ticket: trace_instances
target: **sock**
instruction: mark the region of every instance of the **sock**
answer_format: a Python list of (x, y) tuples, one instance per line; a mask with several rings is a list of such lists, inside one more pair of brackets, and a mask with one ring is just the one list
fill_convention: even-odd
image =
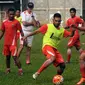
[(70, 62), (71, 56), (71, 54), (68, 54), (68, 56), (67, 61)]
[(26, 63), (30, 63), (30, 56), (28, 56), (26, 60)]
[(85, 64), (81, 64), (80, 67), (80, 71), (83, 78), (85, 78)]
[(17, 69), (20, 71), (22, 71), (22, 68)]
[(57, 74), (60, 75), (62, 74), (62, 70), (58, 69), (60, 70), (57, 70)]
[(47, 59), (49, 60), (46, 60), (37, 72), (39, 73), (39, 74), (49, 66), (53, 61), (51, 59)]

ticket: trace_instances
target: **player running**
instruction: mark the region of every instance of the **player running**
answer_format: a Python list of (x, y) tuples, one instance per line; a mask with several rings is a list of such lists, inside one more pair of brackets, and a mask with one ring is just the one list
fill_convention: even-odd
[[(57, 66), (61, 67), (57, 70), (57, 74), (61, 75), (63, 72), (65, 68), (65, 65), (64, 60), (62, 56), (58, 50), (57, 49), (57, 48), (59, 44), (59, 43), (63, 37), (66, 37), (71, 36), (71, 33), (66, 30), (65, 29), (60, 27), (61, 21), (61, 15), (59, 13), (55, 13), (53, 17), (53, 24), (48, 24), (44, 25), (35, 31), (29, 34), (28, 36), (24, 37), (24, 39), (25, 39), (30, 36), (41, 33), (44, 34), (43, 42), (42, 51), (44, 55), (45, 55), (47, 59), (42, 65), (39, 69), (38, 71), (33, 74), (33, 78), (36, 79), (41, 72), (46, 69), (49, 65), (53, 63), (55, 67), (59, 67)], [(72, 34), (74, 32), (73, 30)]]
[[(66, 63), (69, 63), (71, 58), (71, 49), (74, 45), (75, 46), (77, 50), (81, 53), (82, 50), (80, 46), (80, 42), (79, 33), (77, 29), (76, 30), (74, 34), (74, 36), (72, 36), (68, 42), (67, 56), (67, 60)], [(78, 26), (80, 24), (84, 25), (84, 23), (83, 19), (79, 18), (81, 17), (76, 16), (76, 9), (75, 8), (71, 8), (70, 11), (70, 15), (71, 17), (67, 20), (66, 27), (66, 28), (70, 28), (71, 33), (72, 31), (71, 25), (75, 25)]]
[[(85, 49), (83, 52), (82, 50), (80, 57), (79, 56), (80, 68), (81, 76), (82, 76), (80, 80), (77, 84), (77, 85), (81, 85), (81, 84), (85, 83)], [(85, 27), (77, 27), (74, 25), (71, 27), (79, 30), (84, 31), (85, 31)]]

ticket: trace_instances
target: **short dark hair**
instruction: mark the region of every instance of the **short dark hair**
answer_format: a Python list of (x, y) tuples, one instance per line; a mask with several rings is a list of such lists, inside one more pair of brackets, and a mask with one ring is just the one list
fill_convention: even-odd
[(27, 6), (30, 8), (34, 8), (34, 6), (33, 2), (29, 2)]
[(20, 9), (16, 9), (16, 11), (22, 11)]
[(53, 17), (54, 19), (56, 17), (61, 18), (61, 14), (57, 13), (55, 13)]
[(9, 8), (8, 10), (8, 14), (11, 10), (12, 11), (15, 13), (15, 9), (13, 8)]
[(76, 13), (76, 9), (75, 8), (71, 8), (70, 11), (71, 12), (72, 11)]

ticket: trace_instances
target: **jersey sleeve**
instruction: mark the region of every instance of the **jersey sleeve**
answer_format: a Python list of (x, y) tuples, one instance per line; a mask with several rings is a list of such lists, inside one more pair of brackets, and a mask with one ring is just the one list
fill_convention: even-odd
[(0, 29), (0, 30), (5, 31), (5, 26), (3, 21)]
[(62, 36), (67, 37), (69, 37), (71, 34), (72, 33), (66, 30), (64, 30), (64, 35)]
[(77, 21), (79, 24), (85, 23), (84, 22), (84, 20), (79, 17), (78, 16)]
[(39, 31), (43, 34), (45, 34), (48, 28), (47, 24), (44, 25), (39, 28)]

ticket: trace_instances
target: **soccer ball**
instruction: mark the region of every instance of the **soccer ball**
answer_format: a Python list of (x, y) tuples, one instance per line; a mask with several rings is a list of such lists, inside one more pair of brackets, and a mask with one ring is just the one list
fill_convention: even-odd
[(55, 75), (53, 78), (53, 84), (56, 85), (61, 85), (63, 83), (64, 79), (62, 75)]

